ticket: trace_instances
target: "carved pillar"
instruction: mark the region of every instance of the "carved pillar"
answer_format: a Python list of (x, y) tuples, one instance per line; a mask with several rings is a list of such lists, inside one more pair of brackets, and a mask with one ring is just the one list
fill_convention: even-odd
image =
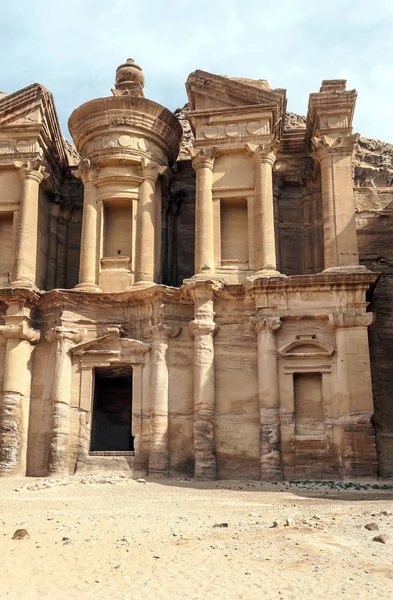
[(153, 327), (153, 336), (151, 362), (152, 360), (152, 399), (151, 442), (149, 457), (149, 474), (169, 474), (169, 438), (168, 426), (169, 422), (168, 389), (168, 377), (167, 354), (169, 339), (177, 336), (181, 329), (162, 323)]
[(251, 319), (258, 338), (258, 396), (260, 419), (260, 479), (266, 481), (276, 481), (282, 478), (282, 467), (280, 443), (280, 410), (278, 376), (277, 354), (276, 333), (281, 325), (279, 318), (263, 316)]
[(217, 147), (209, 148), (204, 148), (198, 151), (192, 150), (192, 161), (193, 167), (196, 172), (196, 196), (195, 219), (195, 274), (200, 275), (213, 275), (214, 271), (214, 237), (212, 185), (213, 179), (212, 175), (215, 159), (217, 155)]
[(274, 213), (273, 184), (272, 168), (275, 161), (275, 155), (274, 148), (270, 146), (261, 145), (250, 150), (254, 158), (254, 169), (255, 177), (254, 181), (255, 189), (254, 214), (254, 225), (255, 265), (257, 274), (261, 276), (278, 275), (277, 267), (275, 241)]
[(333, 407), (333, 413), (335, 417), (334, 434), (338, 456), (337, 460), (343, 476), (368, 475), (373, 477), (376, 473), (376, 464), (374, 432), (371, 425), (370, 420), (373, 413), (373, 402), (367, 329), (373, 320), (373, 313), (350, 314), (342, 313), (329, 314), (329, 322), (335, 329), (337, 360), (336, 364), (337, 372), (337, 387), (336, 397)]
[(190, 331), (194, 338), (194, 442), (195, 464), (195, 478), (202, 479), (214, 479), (216, 475), (215, 424), (215, 385), (214, 362), (214, 337), (217, 327), (214, 321), (214, 315), (213, 308), (214, 304), (212, 287), (194, 288), (195, 318), (190, 324)]
[(0, 334), (6, 338), (6, 350), (3, 391), (3, 400), (0, 418), (0, 475), (26, 475), (28, 421), (29, 413), (31, 377), (31, 368), (29, 364), (33, 345), (39, 341), (40, 333), (30, 328), (30, 309), (20, 307), (18, 302), (11, 303), (4, 318), (6, 325), (0, 327)]
[(155, 247), (155, 210), (156, 212), (155, 200), (156, 180), (163, 169), (158, 165), (143, 158), (142, 163), (142, 172), (144, 179), (140, 185), (139, 191), (138, 214), (137, 242), (136, 247), (135, 278), (135, 284), (144, 285), (152, 285), (154, 281)]
[(355, 216), (355, 206), (353, 192), (352, 167), (351, 163), (354, 146), (358, 139), (358, 134), (335, 138), (323, 135), (319, 138), (313, 138), (312, 142), (315, 150), (314, 156), (320, 163), (321, 171), (323, 221), (324, 251), (324, 269), (351, 268), (363, 269), (366, 267), (359, 267), (359, 263)]
[(51, 395), (51, 410), (52, 410), (50, 451), (49, 460), (49, 475), (63, 475), (68, 473), (69, 463), (69, 439), (70, 417), (71, 384), (72, 378), (72, 359), (69, 351), (72, 345), (79, 343), (82, 339), (84, 334), (83, 330), (68, 329), (60, 326), (49, 329), (45, 336), (46, 340), (55, 344), (55, 357)]
[(42, 163), (41, 159), (37, 159), (25, 162), (15, 162), (14, 164), (18, 171), (23, 181), (23, 189), (19, 212), (19, 221), (17, 230), (16, 249), (16, 257), (12, 285), (15, 286), (35, 286), (36, 278), (36, 264), (37, 244), (38, 222), (39, 188), (40, 184), (44, 178), (48, 176), (45, 172), (45, 168)]
[(79, 282), (76, 288), (88, 291), (100, 291), (97, 282), (97, 189), (94, 183), (96, 171), (88, 159), (81, 159), (78, 170), (74, 174), (83, 181), (84, 189), (84, 195), (82, 225), (80, 261), (79, 278)]

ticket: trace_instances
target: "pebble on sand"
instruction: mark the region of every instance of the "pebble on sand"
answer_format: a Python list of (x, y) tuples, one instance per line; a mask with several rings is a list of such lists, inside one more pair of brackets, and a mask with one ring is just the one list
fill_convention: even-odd
[(30, 536), (26, 529), (17, 529), (14, 533), (12, 539), (19, 540), (25, 539), (29, 539), (30, 537)]

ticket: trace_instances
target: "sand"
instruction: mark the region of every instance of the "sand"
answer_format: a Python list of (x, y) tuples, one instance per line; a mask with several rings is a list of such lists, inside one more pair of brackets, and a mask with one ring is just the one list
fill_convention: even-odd
[[(0, 553), (1, 557), (0, 598), (24, 600), (45, 599), (113, 600), (122, 599), (231, 599), (253, 600), (260, 598), (287, 600), (301, 598), (392, 598), (393, 591), (393, 492), (378, 490), (330, 490), (325, 486), (277, 485), (241, 482), (217, 482), (205, 484), (182, 480), (148, 481), (144, 483), (108, 474), (85, 478), (71, 477), (44, 487), (39, 479), (39, 489), (34, 490), (35, 479), (0, 479)], [(17, 528), (26, 528), (29, 539), (13, 540), (12, 536)], [(372, 540), (379, 533), (391, 537), (385, 545)], [(377, 523), (380, 531), (369, 531), (363, 526), (371, 522)], [(287, 518), (294, 521), (288, 526), (283, 525)], [(272, 527), (276, 519), (283, 523)]]

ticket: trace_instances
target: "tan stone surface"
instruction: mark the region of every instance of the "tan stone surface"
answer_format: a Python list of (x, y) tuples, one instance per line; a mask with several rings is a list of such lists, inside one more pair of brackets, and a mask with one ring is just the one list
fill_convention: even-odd
[[(391, 465), (392, 413), (388, 406), (390, 317), (385, 305), (390, 299), (388, 224), (391, 183), (390, 149), (377, 143), (366, 143), (351, 132), (356, 92), (346, 89), (345, 80), (323, 80), (320, 92), (311, 94), (307, 119), (286, 112), (286, 92), (260, 80), (220, 76), (197, 70), (186, 81), (190, 109), (177, 113), (185, 129), (184, 144), (177, 164), (182, 128), (174, 114), (143, 96), (144, 76), (140, 66), (130, 59), (118, 67), (112, 96), (89, 101), (71, 113), (69, 124), (77, 148), (73, 150), (60, 134), (51, 93), (38, 84), (0, 99), (0, 226), (2, 251), (0, 266), (0, 390), (0, 474), (59, 475), (111, 468), (133, 474), (186, 475), (201, 479), (228, 478), (264, 480), (323, 478), (374, 477), (378, 471), (374, 424), (377, 428), (380, 474), (389, 475)], [(99, 384), (95, 374), (116, 372), (132, 368), (132, 397), (129, 401), (128, 451), (90, 450)], [(384, 271), (373, 297), (378, 319), (368, 312), (369, 291), (378, 278), (379, 266)], [(371, 355), (366, 332), (371, 324)], [(120, 401), (118, 396), (109, 408), (113, 411)], [(371, 384), (370, 355), (373, 367), (373, 391)], [(49, 132), (44, 145), (42, 131)]]

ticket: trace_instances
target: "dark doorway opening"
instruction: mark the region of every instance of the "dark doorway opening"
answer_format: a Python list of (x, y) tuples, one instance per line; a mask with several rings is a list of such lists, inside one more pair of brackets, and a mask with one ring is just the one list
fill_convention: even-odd
[(132, 418), (132, 367), (109, 367), (95, 369), (94, 399), (91, 434), (91, 451), (109, 451), (113, 452), (130, 451), (134, 449), (131, 432)]

